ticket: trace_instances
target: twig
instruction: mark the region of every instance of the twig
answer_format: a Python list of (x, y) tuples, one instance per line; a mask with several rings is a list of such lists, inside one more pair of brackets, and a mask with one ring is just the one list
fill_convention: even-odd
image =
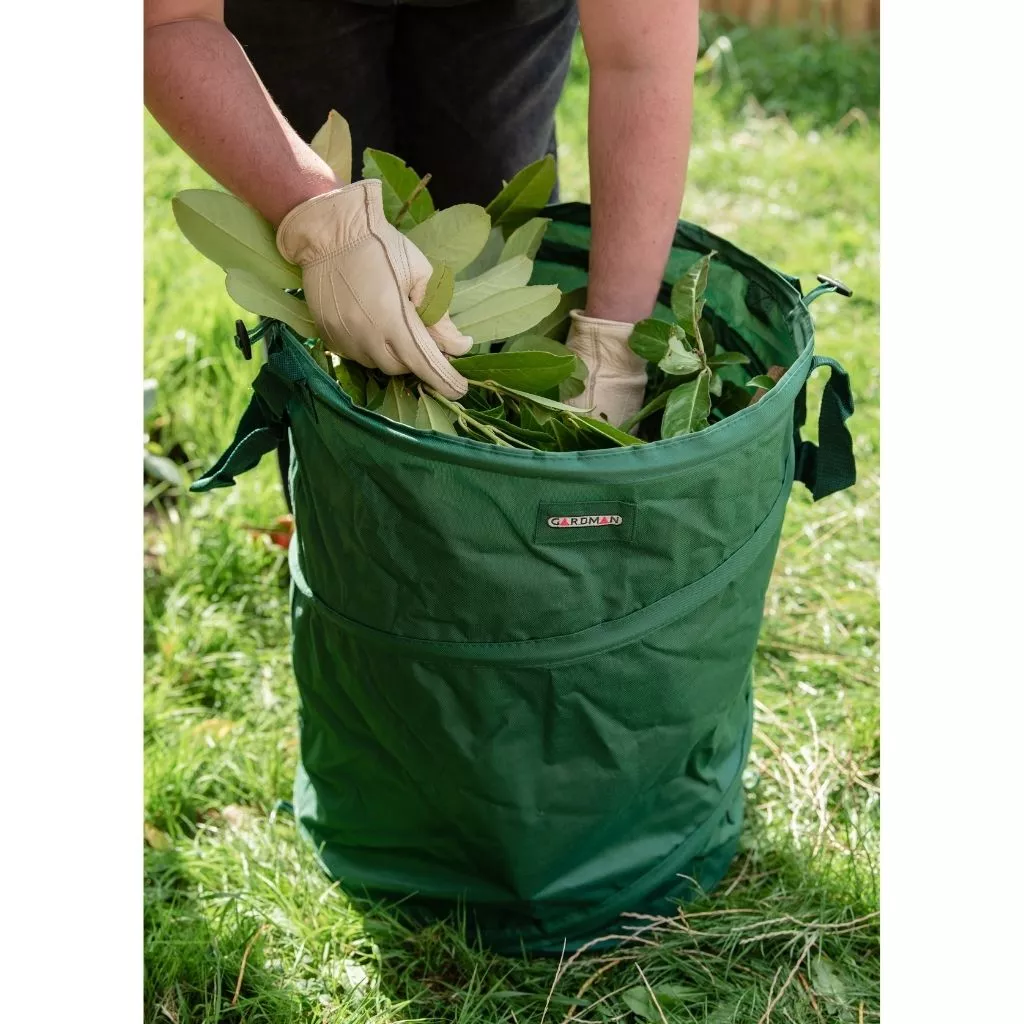
[(408, 214), (412, 203), (424, 189), (431, 179), (432, 174), (427, 172), (420, 180), (414, 188), (412, 192), (400, 208), (393, 223), (396, 228), (404, 217)]
[(600, 968), (582, 983), (574, 998), (575, 1002), (571, 1004), (561, 1024), (569, 1024), (576, 1015), (576, 1008), (583, 996), (599, 977), (611, 969), (618, 964), (623, 962), (629, 958), (619, 957), (612, 960)]
[(810, 1000), (812, 1006), (819, 1021), (823, 1021), (813, 989), (802, 972), (796, 976), (804, 988)]
[(769, 1003), (765, 1014), (758, 1023), (760, 1024), (764, 1024), (774, 1004), (774, 996), (775, 986), (782, 969), (781, 965), (780, 967), (776, 969), (769, 991)]
[(236, 1006), (239, 997), (248, 958), (255, 943), (260, 936), (268, 927), (267, 923), (262, 923), (258, 928), (245, 948), (231, 1003), (232, 1007)]
[[(771, 1012), (795, 977), (807, 954), (815, 943), (815, 938), (813, 935), (806, 943), (802, 952), (796, 963), (780, 989), (774, 997), (770, 997), (769, 1003), (764, 1014), (757, 1023), (759, 1024), (766, 1024), (769, 1020)], [(777, 980), (778, 974), (777, 971), (775, 977)]]
[(654, 1004), (658, 1011), (662, 1024), (668, 1024), (667, 1020), (656, 996), (639, 964), (636, 964), (637, 969), (650, 996)]
[(563, 941), (563, 948), (560, 955), (559, 964), (554, 976), (551, 988), (549, 991), (543, 1010), (540, 1024), (544, 1024), (550, 1006), (550, 1002), (562, 973), (563, 968), (562, 966), (567, 946), (566, 941)]
[(736, 877), (726, 890), (723, 895), (728, 896), (735, 890), (744, 877), (752, 861), (752, 856), (748, 856), (743, 862), (740, 870)]
[(179, 1024), (178, 1016), (174, 1012), (167, 1004), (170, 993), (166, 993), (160, 1005), (159, 1010), (174, 1024)]
[(654, 929), (661, 923), (661, 918), (655, 922), (636, 929), (633, 933), (628, 935), (613, 933), (598, 936), (581, 945), (568, 959), (563, 961), (565, 950), (564, 944), (557, 969), (554, 975), (540, 1023), (544, 1024), (551, 998), (557, 986), (572, 964), (594, 946), (609, 941), (619, 941), (625, 943), (636, 943), (640, 945), (657, 946), (656, 942), (639, 938), (642, 933)]

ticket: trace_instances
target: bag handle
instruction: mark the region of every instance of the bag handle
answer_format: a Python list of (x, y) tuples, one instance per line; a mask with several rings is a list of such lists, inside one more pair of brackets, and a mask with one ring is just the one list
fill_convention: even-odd
[(212, 467), (191, 485), (190, 491), (201, 493), (210, 490), (234, 485), (236, 476), (254, 468), (266, 454), (275, 451), (287, 435), (287, 403), (295, 392), (297, 382), (285, 379), (270, 363), (265, 363), (261, 368), (252, 385), (254, 393), (240, 420), (232, 442)]
[[(851, 435), (845, 425), (855, 408), (848, 374), (838, 361), (829, 357), (813, 356), (808, 377), (820, 366), (828, 366), (831, 371), (823, 392), (819, 418), (819, 444), (802, 439), (800, 431), (806, 420), (806, 386), (801, 391), (796, 403), (795, 428), (796, 463), (794, 476), (810, 490), (815, 501), (851, 486), (856, 482), (856, 468)], [(840, 280), (818, 273), (819, 285), (803, 298), (803, 306), (808, 306), (821, 295), (835, 293), (847, 298), (852, 296), (852, 290)]]
[(796, 451), (795, 479), (801, 481), (810, 491), (815, 501), (851, 486), (856, 482), (856, 469), (852, 438), (845, 423), (854, 412), (854, 402), (848, 374), (838, 361), (829, 357), (813, 356), (810, 373), (822, 366), (829, 366), (831, 373), (823, 391), (818, 423), (819, 444), (801, 438), (800, 429), (804, 422), (805, 397), (799, 404), (795, 429)]

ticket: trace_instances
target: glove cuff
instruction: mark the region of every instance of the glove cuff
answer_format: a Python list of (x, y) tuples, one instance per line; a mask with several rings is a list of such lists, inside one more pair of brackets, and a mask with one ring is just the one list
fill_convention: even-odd
[(605, 338), (615, 337), (626, 343), (636, 324), (587, 316), (583, 310), (571, 310), (570, 315), (571, 319), (578, 325), (578, 329), (592, 329), (600, 332), (601, 336)]
[(567, 343), (568, 348), (583, 358), (592, 369), (597, 365), (618, 375), (626, 375), (631, 380), (646, 380), (646, 360), (632, 351), (628, 343), (635, 324), (586, 316), (582, 310), (574, 310), (569, 313), (573, 323)]
[(378, 233), (387, 223), (383, 209), (381, 182), (377, 179), (365, 179), (315, 197), (302, 203), (287, 214), (278, 227), (276, 238), (278, 250), (285, 259), (304, 267), (330, 257), (342, 250), (360, 243), (372, 234)]

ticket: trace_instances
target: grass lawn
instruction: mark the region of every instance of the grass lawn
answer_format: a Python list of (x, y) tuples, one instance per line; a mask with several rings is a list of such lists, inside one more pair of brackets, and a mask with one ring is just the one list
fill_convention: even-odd
[[(858, 407), (852, 423), (860, 478), (855, 488), (814, 505), (799, 485), (791, 500), (757, 659), (755, 740), (747, 777), (748, 813), (743, 849), (726, 881), (706, 902), (651, 927), (637, 945), (565, 964), (508, 960), (475, 951), (449, 926), (411, 935), (387, 915), (363, 919), (321, 874), (276, 802), (289, 799), (296, 754), (295, 696), (288, 655), (287, 570), (283, 551), (247, 533), (246, 524), (268, 525), (285, 510), (272, 458), (229, 490), (194, 496), (147, 489), (145, 576), (145, 744), (146, 756), (145, 1021), (334, 1022), (341, 1024), (654, 1021), (760, 1024), (878, 1020), (878, 321), (878, 129), (873, 118), (848, 117), (837, 131), (829, 98), (793, 86), (791, 63), (785, 65), (788, 118), (765, 114), (779, 107), (760, 74), (759, 106), (737, 103), (737, 87), (720, 88), (714, 68), (698, 82), (692, 162), (683, 214), (812, 285), (817, 271), (843, 278), (855, 291), (854, 299), (823, 298), (813, 306), (819, 352), (839, 358), (851, 373)], [(232, 344), (232, 325), (239, 311), (225, 295), (220, 271), (192, 250), (175, 228), (168, 200), (181, 188), (209, 185), (209, 180), (146, 120), (145, 372), (159, 382), (153, 433), (198, 476), (230, 440), (258, 363), (245, 363)], [(585, 67), (577, 61), (559, 113), (563, 198), (586, 198)], [(845, 96), (857, 92), (847, 68), (841, 76)]]

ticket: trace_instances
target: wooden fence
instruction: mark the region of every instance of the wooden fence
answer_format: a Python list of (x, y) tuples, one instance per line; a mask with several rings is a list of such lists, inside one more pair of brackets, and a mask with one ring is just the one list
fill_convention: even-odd
[(807, 25), (829, 27), (845, 36), (879, 32), (880, 0), (701, 0), (701, 9), (730, 17), (755, 26), (764, 24)]

